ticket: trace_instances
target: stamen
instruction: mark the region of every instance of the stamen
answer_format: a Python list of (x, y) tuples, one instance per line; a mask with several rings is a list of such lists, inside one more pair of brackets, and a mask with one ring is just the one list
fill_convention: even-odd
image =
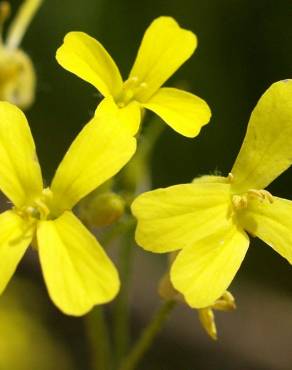
[(134, 87), (137, 83), (139, 79), (137, 78), (139, 77), (134, 76), (129, 78), (124, 82), (123, 88), (126, 89)]
[(227, 177), (228, 180), (231, 184), (234, 180), (234, 175), (230, 172)]
[(50, 211), (48, 207), (42, 200), (39, 199), (35, 201), (36, 206), (37, 204), (40, 219), (44, 220), (45, 219), (46, 219), (50, 212)]
[(240, 210), (246, 208), (247, 208), (248, 202), (247, 196), (245, 195), (233, 195), (232, 199), (232, 203), (235, 210)]
[(261, 202), (268, 201), (269, 203), (273, 203), (273, 197), (271, 193), (266, 190), (249, 189), (245, 194), (241, 195), (233, 195), (232, 198), (232, 203), (234, 210), (238, 211), (239, 210), (243, 210), (241, 209), (247, 208), (248, 204), (249, 198), (258, 198)]
[(141, 92), (141, 90), (142, 90), (148, 87), (148, 84), (145, 82), (139, 82), (139, 78), (137, 76), (133, 76), (129, 78), (124, 82), (122, 90), (120, 94), (117, 98), (116, 101), (118, 105), (122, 108), (133, 100), (134, 100), (135, 96)]
[(49, 207), (50, 201), (53, 195), (50, 189), (47, 188), (43, 189), (42, 194), (39, 198), (34, 199), (31, 203), (31, 204), (24, 206), (20, 208), (14, 208), (14, 210), (19, 216), (29, 220), (45, 220), (49, 217), (50, 213), (50, 209)]
[(16, 16), (12, 22), (8, 30), (6, 44), (8, 48), (12, 49), (16, 49), (20, 44), (28, 27), (41, 4), (43, 0), (25, 0), (21, 6)]
[(249, 189), (247, 193), (248, 193), (248, 195), (255, 197), (257, 197), (263, 201), (266, 200), (270, 202), (268, 203), (273, 203), (273, 197), (271, 193), (266, 190), (263, 190)]
[(43, 195), (45, 199), (51, 199), (53, 198), (53, 194), (50, 188), (48, 187), (44, 189), (43, 188), (42, 195)]

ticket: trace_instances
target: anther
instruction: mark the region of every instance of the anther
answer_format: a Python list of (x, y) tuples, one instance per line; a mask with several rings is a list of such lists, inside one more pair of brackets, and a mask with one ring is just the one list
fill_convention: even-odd
[(44, 189), (43, 188), (42, 194), (45, 198), (50, 199), (52, 199), (53, 195), (53, 194), (49, 187), (48, 187)]
[(46, 204), (41, 200), (37, 199), (35, 202), (35, 203), (38, 208), (39, 215), (40, 219), (46, 219), (50, 212), (50, 211)]
[(256, 197), (260, 199), (262, 201), (266, 200), (270, 203), (273, 203), (273, 197), (271, 193), (266, 190), (263, 190), (249, 189), (247, 193), (248, 193), (249, 196)]
[(124, 89), (128, 89), (132, 88), (137, 84), (139, 80), (138, 77), (134, 76), (129, 78), (124, 82), (123, 90)]
[(232, 198), (232, 203), (235, 209), (236, 210), (240, 210), (246, 208), (248, 203), (247, 196), (245, 195), (234, 195)]
[(37, 208), (29, 206), (29, 207), (26, 208), (26, 213), (33, 218), (39, 219), (40, 217), (40, 212)]
[(124, 83), (121, 91), (119, 95), (118, 97), (117, 95), (116, 101), (119, 107), (123, 107), (130, 103), (133, 99), (134, 100), (136, 95), (140, 93), (140, 91), (146, 89), (149, 85), (145, 82), (140, 82), (138, 77), (137, 76), (133, 76), (129, 78), (128, 78)]
[(228, 180), (231, 184), (234, 180), (234, 175), (230, 172), (227, 177)]

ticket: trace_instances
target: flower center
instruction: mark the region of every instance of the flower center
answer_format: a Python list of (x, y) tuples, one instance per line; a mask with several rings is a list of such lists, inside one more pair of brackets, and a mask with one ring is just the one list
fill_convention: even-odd
[(233, 208), (237, 211), (247, 208), (249, 200), (252, 198), (258, 198), (261, 202), (268, 201), (269, 203), (273, 203), (273, 197), (271, 193), (266, 190), (262, 190), (250, 189), (245, 193), (240, 195), (233, 195), (232, 198), (232, 202)]
[[(242, 194), (234, 194), (231, 196), (232, 210), (236, 212), (247, 208), (248, 206), (249, 201), (256, 198), (262, 202), (267, 201), (270, 203), (273, 203), (273, 197), (271, 193), (266, 190), (249, 189), (248, 191)], [(234, 179), (233, 174), (229, 172), (228, 179), (230, 183), (232, 183)]]
[(51, 189), (47, 188), (42, 191), (42, 193), (40, 197), (35, 199), (28, 205), (26, 205), (20, 208), (17, 208), (16, 211), (20, 216), (26, 219), (34, 221), (35, 220), (45, 220), (49, 218), (50, 218), (50, 209), (48, 205), (49, 202), (52, 197), (52, 194)]
[(139, 92), (140, 93), (143, 90), (147, 88), (147, 83), (140, 81), (138, 77), (134, 76), (126, 80), (123, 85), (121, 93), (120, 93), (116, 99), (116, 102), (119, 107), (122, 108), (131, 102), (131, 101), (136, 100), (135, 98)]

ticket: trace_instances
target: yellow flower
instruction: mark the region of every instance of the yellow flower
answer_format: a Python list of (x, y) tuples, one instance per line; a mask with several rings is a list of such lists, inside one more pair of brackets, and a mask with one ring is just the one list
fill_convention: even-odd
[(145, 33), (134, 64), (127, 80), (123, 82), (120, 72), (112, 58), (98, 41), (82, 32), (71, 32), (66, 35), (63, 45), (58, 49), (56, 56), (57, 60), (61, 66), (93, 85), (106, 98), (112, 97), (120, 109), (121, 118), (134, 135), (139, 128), (141, 117), (141, 111), (146, 108), (156, 113), (170, 126), (179, 133), (188, 137), (193, 137), (199, 134), (201, 127), (209, 121), (211, 113), (207, 104), (200, 98), (190, 93), (174, 88), (161, 88), (161, 86), (193, 53), (197, 45), (196, 36), (190, 31), (180, 28), (176, 21), (170, 17), (159, 17), (153, 21)]
[(229, 286), (244, 258), (249, 245), (249, 238), (246, 232), (261, 239), (291, 263), (292, 259), (292, 201), (272, 196), (265, 188), (292, 164), (292, 79), (274, 83), (261, 98), (252, 113), (245, 138), (238, 156), (228, 177), (204, 176), (193, 181), (193, 183), (174, 186), (149, 192), (141, 195), (133, 203), (132, 210), (138, 221), (136, 236), (137, 243), (147, 250), (159, 253), (181, 250), (173, 263), (170, 274), (175, 289), (182, 293), (190, 307), (201, 308), (212, 305)]
[[(43, 0), (25, 0), (21, 6), (15, 18), (12, 22), (8, 30), (6, 39), (4, 43), (0, 39), (0, 100), (6, 100), (24, 109), (28, 108), (34, 102), (36, 80), (34, 68), (30, 58), (26, 53), (19, 48), (21, 42), (27, 28), (40, 5)], [(10, 7), (8, 2), (2, 1), (0, 4), (0, 32), (1, 32), (4, 24), (10, 13)]]
[(72, 144), (58, 168), (52, 181), (50, 188), (44, 188), (40, 167), (37, 159), (33, 139), (26, 118), (18, 108), (6, 102), (0, 102), (0, 188), (13, 204), (12, 209), (0, 214), (0, 294), (4, 290), (26, 250), (31, 243), (37, 248), (44, 277), (51, 299), (65, 314), (78, 315), (86, 313), (93, 305), (107, 302), (115, 296), (119, 288), (119, 279), (116, 269), (95, 238), (72, 213), (71, 209), (79, 200), (118, 172), (134, 153), (136, 146), (136, 140), (127, 133), (113, 115), (96, 115), (83, 129)]

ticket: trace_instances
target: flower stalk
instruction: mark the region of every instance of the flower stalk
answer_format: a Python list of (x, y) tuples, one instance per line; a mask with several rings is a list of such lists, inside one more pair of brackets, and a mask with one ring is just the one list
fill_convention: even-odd
[(140, 337), (128, 355), (123, 362), (119, 370), (134, 370), (152, 344), (155, 338), (162, 328), (176, 304), (176, 302), (172, 300), (164, 302), (154, 315), (151, 321), (147, 327), (142, 332)]

